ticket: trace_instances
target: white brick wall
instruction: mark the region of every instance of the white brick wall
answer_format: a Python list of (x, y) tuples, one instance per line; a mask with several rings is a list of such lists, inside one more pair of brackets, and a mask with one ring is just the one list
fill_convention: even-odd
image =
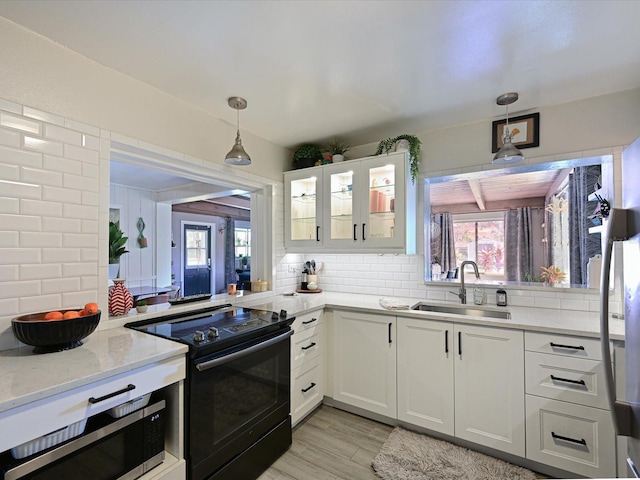
[[(99, 150), (99, 129), (5, 101), (0, 103), (0, 350), (18, 346), (11, 332), (10, 319), (18, 315), (47, 310), (75, 308), (99, 299), (98, 263), (99, 227), (99, 185), (102, 180)], [(108, 169), (105, 180), (108, 186)]]

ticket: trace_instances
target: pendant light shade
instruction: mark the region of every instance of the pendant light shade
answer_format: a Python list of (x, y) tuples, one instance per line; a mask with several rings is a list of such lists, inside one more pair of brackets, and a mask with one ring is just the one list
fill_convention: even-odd
[(237, 110), (237, 133), (235, 143), (234, 145), (225, 158), (225, 163), (233, 165), (242, 166), (251, 164), (251, 158), (245, 151), (242, 145), (239, 129), (239, 110), (247, 108), (247, 104), (246, 100), (240, 97), (229, 97), (228, 102), (229, 106)]
[(495, 155), (492, 162), (494, 164), (507, 164), (519, 162), (525, 159), (520, 150), (515, 147), (512, 142), (509, 127), (508, 106), (518, 100), (518, 93), (514, 92), (510, 92), (499, 96), (496, 101), (497, 104), (506, 106), (506, 122), (503, 137), (503, 145)]

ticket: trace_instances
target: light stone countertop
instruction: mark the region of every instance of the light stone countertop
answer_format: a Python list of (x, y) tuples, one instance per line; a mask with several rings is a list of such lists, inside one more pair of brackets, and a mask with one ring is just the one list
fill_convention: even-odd
[(51, 396), (156, 362), (179, 355), (183, 355), (189, 350), (186, 345), (121, 327), (96, 331), (85, 339), (82, 346), (61, 352), (42, 354), (34, 354), (31, 345), (0, 352), (0, 412), (2, 412)]
[[(134, 309), (128, 316), (114, 317), (102, 322), (99, 329), (83, 341), (84, 345), (78, 348), (56, 353), (37, 355), (32, 353), (33, 347), (27, 346), (0, 352), (0, 412), (69, 390), (174, 356), (185, 354), (188, 350), (186, 345), (121, 327), (127, 322), (192, 311), (225, 303), (241, 306), (258, 307), (273, 311), (287, 310), (289, 315), (299, 315), (321, 308), (349, 309), (416, 318), (427, 318), (465, 323), (599, 338), (599, 318), (596, 312), (560, 310), (509, 306), (505, 308), (485, 305), (481, 308), (509, 310), (513, 318), (507, 320), (408, 310), (387, 310), (379, 305), (380, 296), (332, 292), (291, 296), (277, 295), (267, 292), (242, 296), (217, 295), (206, 301), (175, 306), (161, 305), (150, 307), (148, 313), (137, 315)], [(624, 340), (624, 320), (610, 319), (610, 332), (612, 340)], [(414, 299), (393, 297), (397, 301), (411, 305), (419, 302)], [(428, 302), (434, 304), (457, 305), (453, 302)]]

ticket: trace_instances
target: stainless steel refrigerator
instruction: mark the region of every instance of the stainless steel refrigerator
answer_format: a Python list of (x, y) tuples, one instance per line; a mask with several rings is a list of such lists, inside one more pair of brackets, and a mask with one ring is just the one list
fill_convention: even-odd
[[(603, 359), (611, 360), (608, 323), (608, 306), (609, 276), (613, 244), (617, 241), (623, 241), (625, 338), (626, 372), (626, 399), (616, 399), (612, 366), (610, 362), (606, 365), (605, 372), (608, 394), (617, 433), (628, 437), (628, 463), (630, 471), (636, 478), (640, 478), (640, 137), (623, 151), (622, 160), (622, 209), (612, 209), (605, 230), (605, 249), (603, 253), (600, 306)], [(624, 477), (624, 471), (618, 474)]]

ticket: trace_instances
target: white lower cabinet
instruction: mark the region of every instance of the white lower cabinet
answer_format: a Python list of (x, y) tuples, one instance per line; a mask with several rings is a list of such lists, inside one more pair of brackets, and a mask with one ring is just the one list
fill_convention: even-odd
[(397, 322), (398, 347), (397, 352), (397, 381), (398, 419), (416, 425), (449, 435), (454, 435), (454, 328), (453, 323), (409, 318), (398, 317)]
[(322, 361), (323, 345), (322, 322), (323, 310), (317, 310), (297, 316), (292, 326), (293, 334), (291, 338), (291, 394), (290, 399), (292, 424), (295, 425), (313, 411), (322, 401), (324, 392), (323, 383), (323, 365)]
[(527, 423), (526, 427), (527, 447), (526, 455), (529, 459), (581, 475), (600, 478), (616, 476), (616, 438), (604, 387), (605, 383), (598, 340), (579, 337), (525, 331), (526, 359), (526, 403)]
[(525, 457), (524, 369), (524, 340), (523, 331), (490, 327), (455, 324), (455, 436), (515, 455)]
[(334, 310), (333, 343), (334, 356), (333, 363), (333, 399), (391, 418), (396, 418), (396, 316), (389, 315)]
[(615, 477), (616, 463), (615, 438), (610, 411), (534, 396), (528, 394), (526, 399), (527, 421), (527, 458), (539, 462), (592, 478)]
[(414, 319), (398, 317), (398, 419), (436, 431), (461, 438), (516, 455), (525, 456), (523, 332), (516, 330), (466, 325), (427, 319)]

